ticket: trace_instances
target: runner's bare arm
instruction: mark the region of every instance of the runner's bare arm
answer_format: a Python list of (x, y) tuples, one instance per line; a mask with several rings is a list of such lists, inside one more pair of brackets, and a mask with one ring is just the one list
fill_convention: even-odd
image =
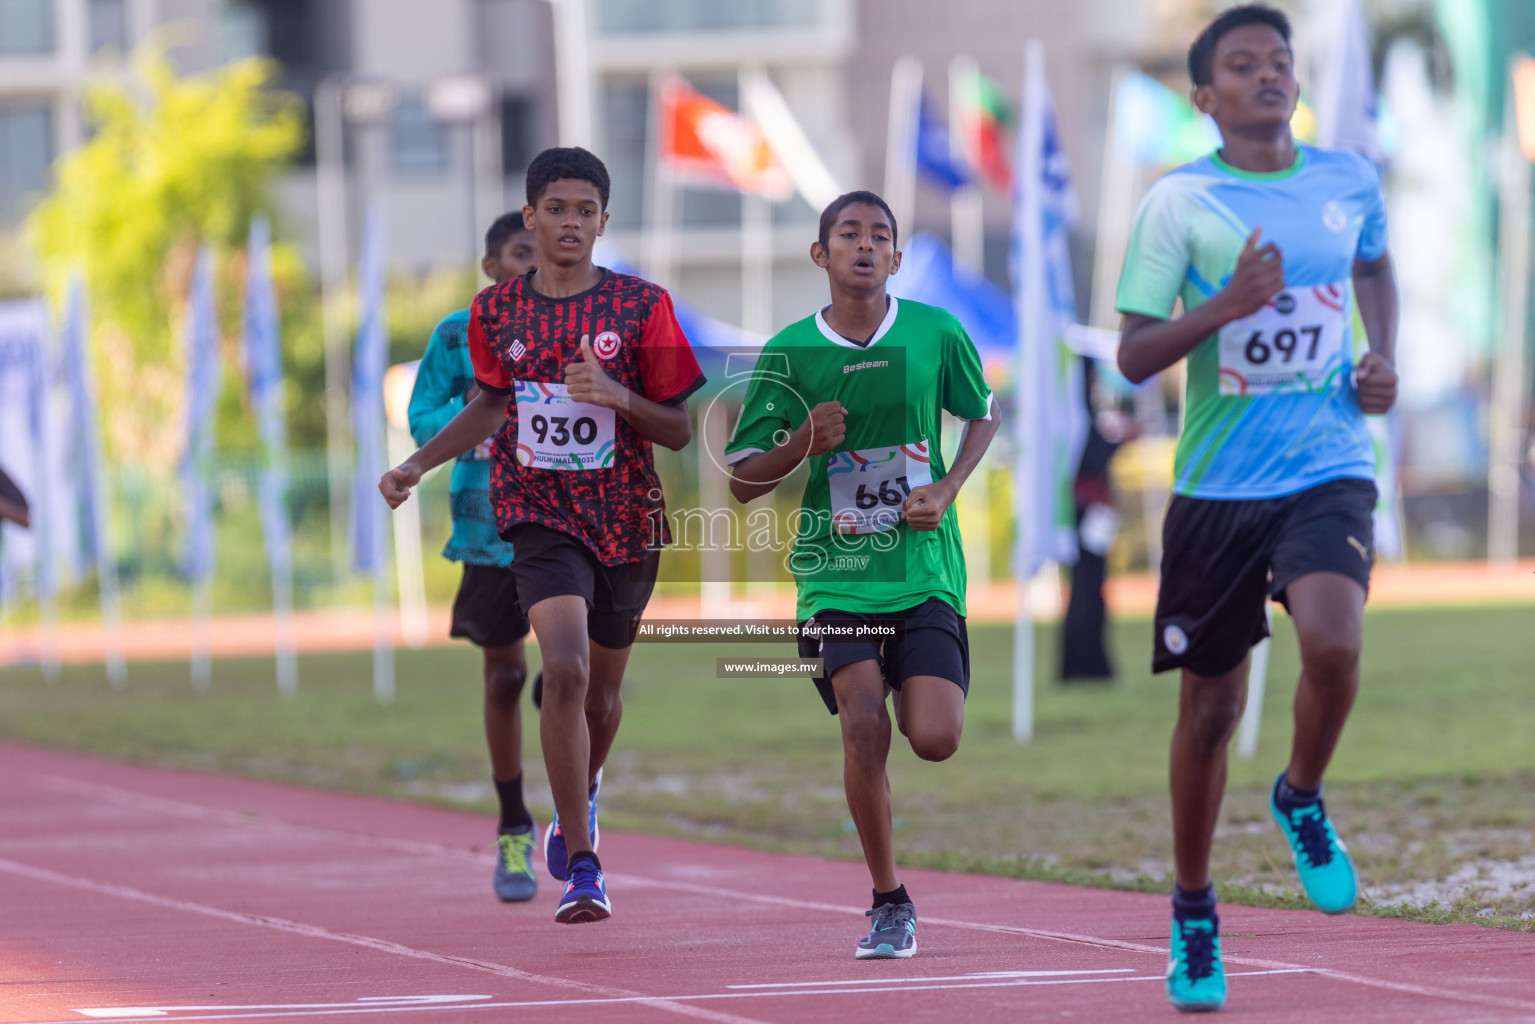
[(581, 341), (582, 361), (566, 367), (565, 382), (571, 399), (612, 409), (630, 423), (639, 434), (649, 440), (672, 450), (684, 449), (691, 439), (691, 420), (686, 403), (667, 405), (655, 402), (621, 385), (606, 374), (592, 349), (589, 336), (584, 334)]
[(1373, 261), (1356, 261), (1353, 271), (1353, 281), (1356, 300), (1369, 344), (1369, 350), (1359, 361), (1355, 369), (1355, 379), (1362, 411), (1371, 414), (1383, 413), (1389, 410), (1396, 400), (1398, 377), (1393, 365), (1399, 314), (1399, 296), (1392, 263), (1388, 253)]
[(981, 460), (1000, 427), (1001, 419), (1000, 409), (994, 403), (990, 417), (985, 420), (966, 420), (961, 443), (953, 464), (941, 480), (914, 489), (904, 502), (903, 512), (910, 526), (915, 530), (928, 531), (937, 529), (948, 506), (954, 502), (961, 488)]
[(1166, 320), (1141, 314), (1127, 313), (1123, 318), (1118, 358), (1119, 369), (1133, 383), (1138, 383), (1171, 366), (1228, 323), (1257, 312), (1285, 286), (1282, 255), (1274, 243), (1257, 246), (1261, 225), (1248, 238), (1227, 285), (1206, 302), (1174, 319)]
[(423, 473), (473, 448), (497, 430), (505, 419), (510, 395), (498, 395), (480, 389), (474, 399), (439, 432), (400, 465), (386, 472), (379, 482), (379, 490), (392, 509), (396, 508), (408, 498), (411, 490), (419, 481)]
[(847, 410), (838, 401), (818, 403), (803, 423), (781, 444), (769, 451), (751, 453), (734, 467), (730, 488), (733, 496), (743, 504), (770, 492), (807, 457), (828, 452), (842, 443), (846, 435), (844, 422)]

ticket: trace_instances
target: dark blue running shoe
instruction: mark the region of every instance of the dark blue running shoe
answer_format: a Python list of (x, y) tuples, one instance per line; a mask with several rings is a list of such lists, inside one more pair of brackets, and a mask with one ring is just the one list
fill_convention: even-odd
[[(551, 876), (561, 881), (566, 880), (568, 865), (568, 850), (557, 812), (545, 833), (544, 844), (544, 851), (546, 866)], [(601, 784), (603, 771), (599, 769), (589, 795), (589, 829), (593, 852), (597, 850), (599, 840), (598, 817), (598, 796)]]
[(855, 959), (896, 958), (910, 958), (916, 953), (916, 916), (913, 903), (908, 902), (899, 904), (884, 904), (877, 908), (864, 912), (873, 919), (871, 931), (858, 945), (855, 951)]
[(493, 882), (494, 893), (503, 902), (524, 902), (532, 899), (536, 893), (537, 885), (532, 859), (536, 833), (534, 826), (530, 825), (518, 830), (499, 829), (497, 839), (497, 859)]
[(603, 874), (590, 858), (582, 857), (572, 866), (555, 918), (558, 923), (573, 924), (605, 920), (611, 916), (611, 906), (606, 892)]

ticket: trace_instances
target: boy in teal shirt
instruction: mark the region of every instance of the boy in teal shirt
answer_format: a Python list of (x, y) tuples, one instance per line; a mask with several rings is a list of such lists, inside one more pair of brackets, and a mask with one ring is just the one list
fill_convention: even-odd
[[(522, 795), (520, 698), (527, 672), (524, 639), (531, 627), (519, 604), (512, 564), (513, 546), (499, 538), (488, 492), (491, 464), (489, 440), (458, 456), (452, 472), (449, 497), (454, 529), (442, 556), (465, 566), (460, 588), (454, 603), (450, 636), (465, 638), (482, 649), (484, 670), (484, 723), (499, 804), (498, 854), (493, 883), (495, 893), (504, 903), (532, 900), (537, 888), (531, 860), (536, 831)], [(419, 366), (408, 409), (409, 426), (417, 444), (425, 443), (457, 415), (476, 388), (467, 337), (469, 314), (467, 307), (444, 318), (435, 328)], [(533, 240), (519, 212), (502, 215), (488, 230), (481, 270), (498, 284), (527, 273), (534, 264)]]

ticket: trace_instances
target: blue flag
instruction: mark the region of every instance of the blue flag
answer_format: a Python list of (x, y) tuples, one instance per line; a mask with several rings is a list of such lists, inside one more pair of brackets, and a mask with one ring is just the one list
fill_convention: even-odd
[(205, 245), (198, 258), (189, 297), (184, 338), (187, 359), (186, 400), (186, 443), (180, 469), (186, 525), (185, 573), (192, 582), (207, 580), (214, 570), (216, 544), (213, 520), (213, 488), (210, 480), (215, 449), (214, 422), (222, 379), (213, 288), (213, 252)]
[(354, 568), (361, 573), (381, 573), (385, 567), (386, 506), (376, 488), (385, 470), (383, 383), (387, 360), (387, 341), (384, 299), (385, 280), (383, 219), (381, 207), (375, 203), (369, 210), (363, 236), (358, 275), (359, 325), (355, 345), (351, 401), (353, 426), (357, 446), (352, 515), (352, 551)]
[(965, 165), (956, 161), (952, 153), (948, 130), (935, 114), (924, 90), (919, 100), (917, 121), (915, 165), (919, 174), (946, 191), (953, 191), (973, 181), (973, 176)]
[(284, 408), (284, 384), (281, 359), (280, 326), (272, 279), (269, 224), (264, 216), (252, 219), (248, 245), (247, 278), (243, 314), (242, 345), (252, 404), (257, 417), (264, 458), (258, 506), (275, 593), (291, 576), (290, 524), (287, 503), (289, 486)]
[(90, 318), (87, 293), (82, 278), (74, 273), (68, 283), (63, 330), (63, 363), (69, 402), (69, 452), (67, 458), (71, 488), (79, 504), (72, 524), (78, 532), (83, 559), (96, 562), (99, 570), (113, 561), (107, 530), (107, 514), (95, 389), (87, 342)]
[(1017, 153), (1011, 262), (1019, 337), (1015, 394), (1019, 397), (1014, 426), (1018, 465), (1013, 484), (1019, 489), (1017, 570), (1030, 577), (1048, 560), (1071, 564), (1078, 554), (1071, 487), (1086, 437), (1087, 413), (1082, 398), (1081, 362), (1067, 344), (1067, 331), (1077, 318), (1067, 235), (1078, 213), (1066, 157), (1061, 145), (1040, 55), (1027, 69)]

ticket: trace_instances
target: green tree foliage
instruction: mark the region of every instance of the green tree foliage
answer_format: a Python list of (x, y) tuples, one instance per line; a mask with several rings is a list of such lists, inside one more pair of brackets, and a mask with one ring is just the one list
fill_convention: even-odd
[[(28, 217), (27, 234), (49, 292), (60, 297), (69, 273), (80, 269), (88, 283), (95, 327), (93, 342), (108, 454), (162, 469), (174, 464), (182, 448), (184, 358), (180, 341), (188, 289), (199, 246), (211, 243), (219, 256), (217, 279), (227, 367), (232, 367), (243, 284), (243, 249), (253, 213), (273, 210), (272, 186), (304, 140), (299, 99), (268, 88), (276, 66), (260, 58), (238, 61), (197, 77), (178, 77), (158, 44), (149, 43), (136, 55), (131, 77), (92, 84), (84, 100), (93, 138), (57, 162), (54, 188)], [(303, 270), (291, 250), (274, 253), (280, 299), (303, 289)], [(252, 432), (246, 416), (220, 416), (238, 435), (223, 439), (243, 448)], [(225, 413), (237, 414), (239, 401), (226, 389)], [(318, 345), (301, 330), (297, 340), (305, 349)]]

